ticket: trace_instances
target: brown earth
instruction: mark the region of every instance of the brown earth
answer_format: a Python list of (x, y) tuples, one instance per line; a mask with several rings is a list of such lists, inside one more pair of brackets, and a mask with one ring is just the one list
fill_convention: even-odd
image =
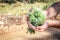
[[(27, 31), (27, 26), (28, 28), (26, 21), (26, 16), (22, 15), (22, 17), (23, 18), (19, 19), (21, 17), (15, 18), (11, 16), (12, 17), (5, 16), (1, 16), (0, 18), (5, 18), (4, 20), (2, 19), (0, 21), (0, 40), (56, 40), (57, 39), (58, 40), (59, 37), (58, 37), (59, 34), (60, 37), (60, 34), (57, 33), (59, 33), (60, 33), (59, 31), (59, 29), (53, 28), (49, 28), (47, 31), (43, 32), (37, 32), (34, 34), (26, 33)], [(18, 20), (16, 23), (16, 19)], [(55, 39), (55, 36), (57, 36), (57, 37)], [(58, 35), (55, 35), (57, 34), (58, 34)], [(6, 21), (8, 22), (5, 22)]]

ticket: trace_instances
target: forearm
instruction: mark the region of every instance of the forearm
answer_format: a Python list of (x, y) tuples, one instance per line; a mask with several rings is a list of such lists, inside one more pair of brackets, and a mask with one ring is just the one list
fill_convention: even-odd
[(49, 27), (53, 27), (60, 28), (60, 21), (56, 20), (47, 20), (48, 25)]

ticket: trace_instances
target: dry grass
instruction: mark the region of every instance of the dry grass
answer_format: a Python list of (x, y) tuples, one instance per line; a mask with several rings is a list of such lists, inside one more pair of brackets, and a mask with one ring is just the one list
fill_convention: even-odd
[[(1, 20), (0, 20), (0, 40), (55, 40), (58, 39), (60, 37), (60, 34), (59, 33), (60, 33), (60, 31), (57, 30), (57, 29), (54, 28), (51, 28), (46, 31), (43, 32), (36, 32), (35, 34), (26, 33), (27, 32), (27, 27), (28, 27), (27, 23), (26, 23), (26, 16), (25, 15), (21, 15), (20, 17), (19, 16), (17, 16), (17, 19), (16, 16), (10, 15), (10, 16), (6, 15), (4, 17), (3, 15), (0, 15), (0, 18)], [(5, 21), (7, 21), (9, 23), (5, 24)], [(16, 20), (18, 20), (16, 23)], [(4, 20), (3, 18), (5, 18)], [(21, 18), (20, 20), (19, 18)], [(19, 23), (18, 21), (20, 21)], [(48, 30), (50, 30), (48, 31)], [(1, 18), (2, 18), (2, 19)], [(7, 19), (7, 20), (6, 19)], [(60, 30), (60, 29), (59, 30)], [(57, 37), (56, 37), (57, 36)]]

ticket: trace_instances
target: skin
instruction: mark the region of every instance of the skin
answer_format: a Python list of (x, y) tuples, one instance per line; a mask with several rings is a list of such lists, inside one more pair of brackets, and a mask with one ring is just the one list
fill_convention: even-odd
[[(51, 7), (45, 12), (46, 14), (46, 19), (47, 19), (43, 25), (36, 28), (28, 21), (30, 20), (27, 20), (27, 23), (30, 28), (36, 31), (41, 31), (39, 32), (44, 31), (49, 27), (51, 27), (60, 28), (60, 20), (48, 20), (48, 18), (52, 18), (52, 17), (57, 15), (57, 14), (54, 8), (52, 7)], [(28, 19), (28, 18), (27, 17), (27, 19)]]

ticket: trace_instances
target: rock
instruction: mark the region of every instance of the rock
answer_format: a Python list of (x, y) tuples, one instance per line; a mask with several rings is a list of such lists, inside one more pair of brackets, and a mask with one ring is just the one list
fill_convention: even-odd
[(0, 21), (0, 25), (4, 25), (5, 23), (2, 21)]

